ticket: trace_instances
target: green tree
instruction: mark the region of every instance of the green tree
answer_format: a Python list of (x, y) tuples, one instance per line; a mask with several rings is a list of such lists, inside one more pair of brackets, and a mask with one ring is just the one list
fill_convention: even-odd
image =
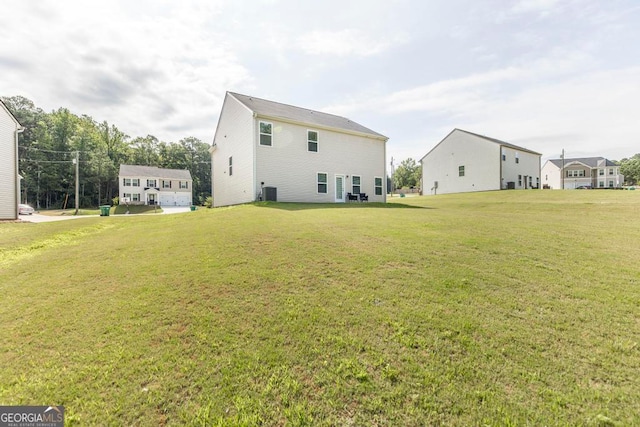
[(402, 161), (396, 169), (392, 177), (395, 189), (415, 187), (419, 185), (421, 176), (421, 168), (412, 157)]
[(625, 182), (634, 185), (640, 183), (640, 152), (629, 158), (625, 158), (620, 161), (620, 171), (623, 176), (624, 174)]

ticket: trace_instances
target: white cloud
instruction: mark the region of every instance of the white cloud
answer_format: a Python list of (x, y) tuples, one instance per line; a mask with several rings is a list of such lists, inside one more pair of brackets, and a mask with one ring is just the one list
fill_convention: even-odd
[(363, 31), (356, 29), (344, 29), (337, 31), (314, 31), (302, 35), (298, 40), (297, 47), (308, 54), (315, 55), (332, 55), (344, 57), (352, 55), (359, 56), (369, 56), (381, 53), (389, 49), (396, 44), (407, 42), (406, 36), (400, 35), (390, 38), (373, 38)]

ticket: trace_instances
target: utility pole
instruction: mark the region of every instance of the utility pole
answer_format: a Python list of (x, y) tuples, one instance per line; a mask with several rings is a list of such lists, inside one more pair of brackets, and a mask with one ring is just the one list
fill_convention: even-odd
[(563, 190), (565, 187), (565, 170), (564, 172), (565, 164), (565, 151), (563, 148), (561, 156), (562, 161), (561, 178), (562, 185), (561, 186)]
[(394, 191), (394, 172), (395, 174), (394, 165), (394, 160), (392, 156), (391, 159), (390, 163), (391, 171), (391, 197), (393, 197)]
[(79, 205), (79, 151), (75, 151), (75, 157), (74, 161), (75, 165), (75, 211), (74, 215), (78, 215)]

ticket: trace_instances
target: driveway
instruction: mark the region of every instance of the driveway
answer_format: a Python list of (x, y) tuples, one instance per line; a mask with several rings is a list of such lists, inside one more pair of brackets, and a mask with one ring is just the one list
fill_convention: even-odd
[(33, 215), (19, 215), (19, 219), (25, 222), (39, 223), (57, 221), (68, 220), (91, 217), (86, 215), (80, 216), (68, 215), (54, 216), (44, 215), (36, 213), (31, 214)]
[(182, 207), (183, 206), (178, 206), (168, 207), (162, 206), (163, 214), (172, 214), (188, 212), (190, 211), (190, 206)]

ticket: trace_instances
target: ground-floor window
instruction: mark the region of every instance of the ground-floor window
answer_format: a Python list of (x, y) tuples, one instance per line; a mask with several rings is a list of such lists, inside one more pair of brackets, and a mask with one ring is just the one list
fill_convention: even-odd
[(383, 179), (380, 177), (375, 177), (374, 180), (374, 194), (377, 195), (383, 195)]
[(522, 175), (518, 175), (518, 186), (521, 187), (522, 185)]
[(352, 194), (359, 194), (361, 191), (361, 178), (362, 177), (353, 175), (352, 178)]
[(609, 183), (609, 187), (612, 188), (614, 187), (614, 181), (610, 180)]
[(599, 186), (600, 188), (604, 188), (604, 181), (599, 181)]
[(328, 174), (326, 173), (317, 173), (317, 192), (322, 194), (326, 194), (327, 192), (327, 178)]

